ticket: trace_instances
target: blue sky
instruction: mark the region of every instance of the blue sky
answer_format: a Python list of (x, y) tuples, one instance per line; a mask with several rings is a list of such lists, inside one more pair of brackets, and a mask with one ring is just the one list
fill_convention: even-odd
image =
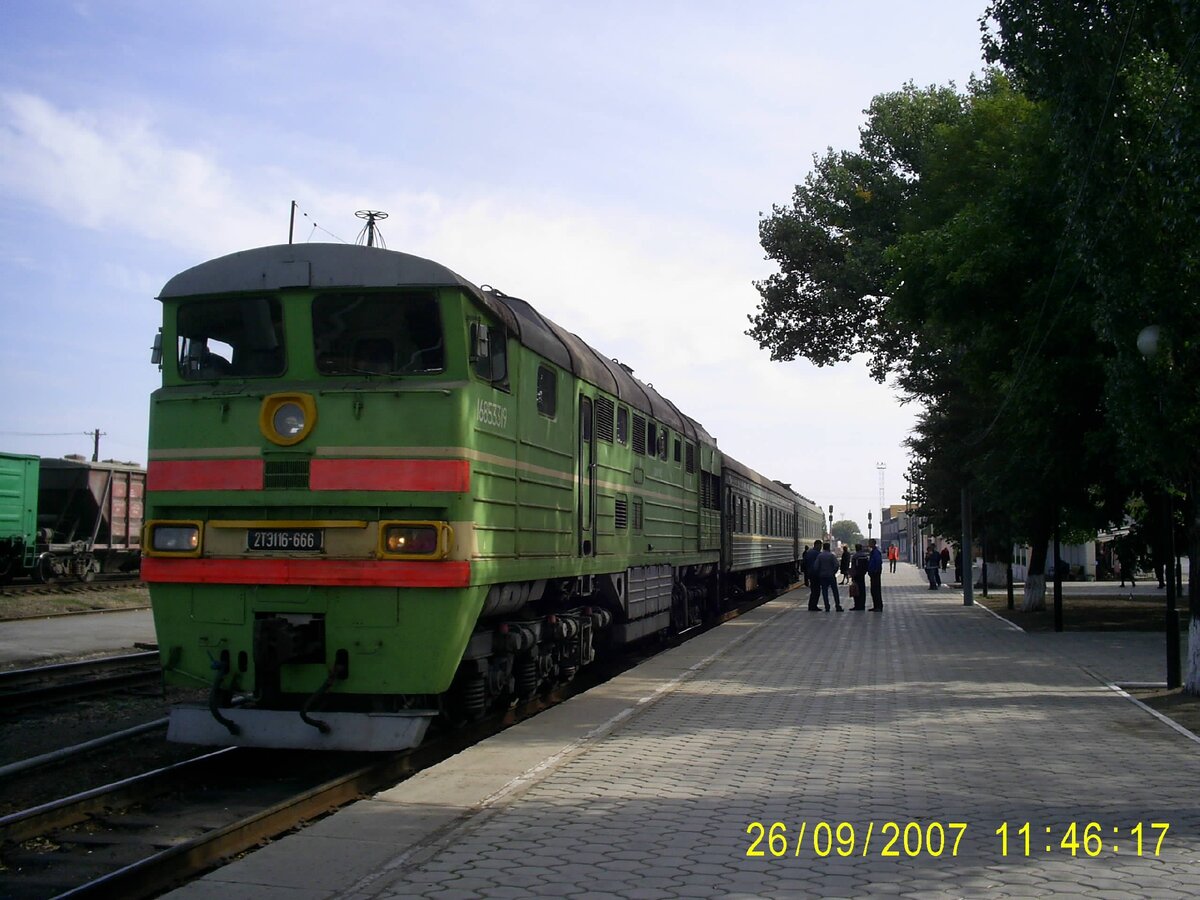
[(867, 377), (862, 362), (819, 370), (805, 363), (773, 363), (743, 332), (758, 299), (751, 282), (772, 271), (757, 242), (758, 215), (785, 201), (825, 147), (853, 148), (870, 97), (905, 84), (963, 83), (981, 68), (978, 21), (984, 0), (728, 2), (224, 2), (0, 0), (0, 380), (9, 387), (0, 405), (0, 450), (49, 456), (91, 452), (90, 429), (102, 429), (101, 456), (145, 462), (147, 401), (159, 378), (148, 357), (161, 309), (154, 297), (172, 274), (206, 259), (252, 246), (286, 242), (290, 201), (301, 204), (295, 240), (355, 240), (361, 207), (387, 210), (383, 231), (388, 247), (435, 259), (469, 279), (522, 297), (605, 353), (627, 363), (714, 434), (726, 452), (862, 524), (878, 502), (878, 462), (886, 463), (886, 502), (899, 502), (912, 411)]

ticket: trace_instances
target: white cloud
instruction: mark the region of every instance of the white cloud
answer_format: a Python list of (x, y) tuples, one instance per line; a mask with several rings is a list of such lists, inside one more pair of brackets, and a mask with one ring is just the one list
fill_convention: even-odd
[(172, 146), (144, 119), (106, 112), (103, 116), (61, 110), (39, 97), (23, 93), (6, 93), (0, 99), (5, 121), (0, 134), (0, 155), (7, 161), (0, 169), (0, 191), (50, 209), (62, 219), (98, 230), (114, 229), (183, 246), (202, 247), (246, 239), (264, 230), (266, 220), (261, 207), (249, 203), (214, 159), (197, 149)]
[[(743, 334), (758, 297), (750, 284), (764, 269), (752, 224), (737, 238), (711, 223), (674, 220), (670, 214), (615, 207), (577, 208), (567, 199), (550, 194), (500, 193), (463, 199), (432, 191), (367, 193), (343, 183), (313, 187), (280, 168), (227, 169), (217, 149), (179, 145), (160, 131), (152, 118), (63, 110), (34, 95), (9, 93), (2, 97), (0, 192), (91, 228), (145, 239), (189, 253), (191, 263), (241, 248), (276, 242), (283, 233), (280, 197), (296, 196), (321, 224), (351, 240), (359, 224), (351, 212), (364, 207), (383, 208), (392, 216), (383, 224), (387, 246), (438, 260), (476, 283), (487, 282), (524, 299), (608, 356), (619, 357), (708, 429), (729, 453), (821, 502), (873, 508), (875, 462), (884, 458), (898, 479), (904, 455), (898, 447), (910, 419), (885, 390), (867, 380), (862, 365), (822, 371), (803, 363), (774, 364)], [(123, 293), (152, 297), (162, 283), (142, 262), (111, 261), (101, 268), (103, 280)], [(304, 219), (297, 227), (297, 240), (308, 237)], [(141, 369), (130, 384), (149, 380)]]

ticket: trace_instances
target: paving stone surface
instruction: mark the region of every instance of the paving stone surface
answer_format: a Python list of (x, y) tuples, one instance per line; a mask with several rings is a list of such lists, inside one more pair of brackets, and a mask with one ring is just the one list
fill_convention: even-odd
[(1142, 638), (1062, 641), (1017, 632), (948, 591), (929, 593), (914, 568), (884, 578), (884, 612), (809, 613), (799, 592), (773, 602), (774, 615), (740, 641), (605, 733), (538, 773), (528, 786), (470, 816), (340, 895), (353, 898), (578, 896), (631, 898), (864, 896), (939, 897), (1121, 896), (1194, 897), (1200, 884), (1200, 747), (1104, 686), (1082, 666), (1089, 662), (1111, 681), (1153, 679), (1159, 645)]
[(801, 591), (784, 597), (393, 788), (187, 885), (171, 895), (182, 900), (459, 898), (960, 897), (1194, 897), (1200, 884), (1199, 742), (1165, 725), (1104, 683), (1162, 680), (1165, 654), (1163, 635), (1025, 634), (950, 591), (929, 592), (920, 570), (903, 565), (895, 576), (884, 575), (884, 612), (810, 613)]

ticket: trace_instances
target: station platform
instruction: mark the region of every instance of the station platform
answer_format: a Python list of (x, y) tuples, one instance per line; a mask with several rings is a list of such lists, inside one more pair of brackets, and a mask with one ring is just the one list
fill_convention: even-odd
[(1165, 724), (1106, 682), (1162, 680), (1162, 635), (1071, 635), (1028, 635), (951, 591), (930, 592), (920, 570), (903, 564), (895, 575), (884, 574), (883, 612), (808, 612), (806, 591), (794, 591), (372, 797), (207, 875), (168, 896), (190, 900), (440, 897), (846, 897), (888, 895), (920, 897), (1194, 897), (1200, 880), (1200, 745), (1194, 736)]

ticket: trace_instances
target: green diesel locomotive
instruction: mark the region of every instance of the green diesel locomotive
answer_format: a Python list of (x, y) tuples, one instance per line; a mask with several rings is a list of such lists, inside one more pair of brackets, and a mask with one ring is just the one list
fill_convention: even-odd
[(209, 686), (209, 704), (172, 710), (169, 738), (191, 743), (382, 750), (416, 745), (433, 717), (468, 718), (570, 679), (600, 647), (693, 628), (718, 615), (724, 599), (762, 585), (784, 585), (795, 578), (801, 542), (817, 536), (824, 521), (814, 503), (722, 455), (706, 430), (650, 387), (521, 300), (473, 285), (438, 263), (381, 248), (309, 243), (259, 248), (208, 261), (171, 279), (160, 293), (165, 317), (155, 352), (164, 380), (152, 397), (142, 573), (150, 591), (164, 672), (171, 683)]

